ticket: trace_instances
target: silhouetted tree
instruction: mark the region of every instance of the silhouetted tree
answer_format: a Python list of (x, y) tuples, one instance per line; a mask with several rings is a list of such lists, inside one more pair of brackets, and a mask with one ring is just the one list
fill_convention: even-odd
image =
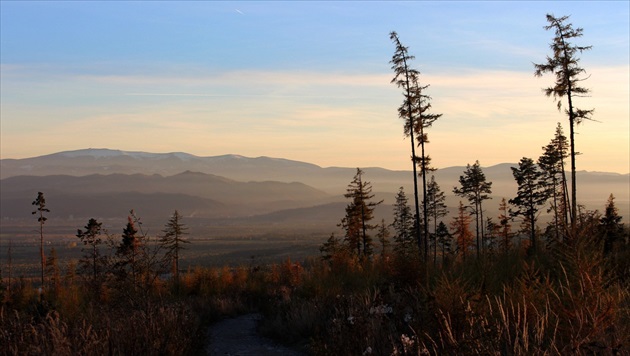
[(420, 227), (420, 220), (419, 197), (417, 180), (418, 176), (417, 169), (417, 162), (416, 148), (414, 136), (414, 128), (417, 126), (414, 111), (416, 89), (420, 72), (410, 67), (410, 63), (408, 63), (416, 57), (408, 54), (408, 48), (402, 45), (396, 32), (392, 31), (390, 34), (390, 39), (395, 44), (396, 50), (390, 62), (394, 71), (395, 75), (391, 82), (394, 83), (403, 90), (403, 102), (398, 110), (399, 117), (404, 120), (404, 135), (411, 138), (411, 155), (413, 171), (414, 201), (415, 211), (414, 228), (419, 254), (422, 250), (422, 241)]
[(391, 225), (394, 230), (394, 243), (395, 241), (394, 251), (398, 256), (405, 257), (409, 256), (412, 252), (415, 252), (414, 245), (414, 218), (412, 214), (411, 209), (408, 204), (408, 200), (405, 194), (403, 187), (400, 187), (396, 197), (396, 201), (394, 205), (394, 212), (393, 221)]
[(164, 230), (162, 230), (163, 234), (160, 243), (166, 250), (165, 257), (173, 263), (174, 275), (177, 282), (179, 282), (179, 269), (180, 251), (184, 250), (184, 245), (191, 242), (183, 237), (188, 234), (188, 229), (182, 222), (182, 217), (176, 209), (166, 225)]
[(325, 243), (323, 243), (319, 250), (322, 255), (322, 260), (327, 261), (333, 260), (331, 259), (345, 248), (339, 238), (336, 237), (334, 233), (332, 233)]
[(121, 243), (117, 248), (116, 254), (121, 258), (118, 264), (121, 273), (121, 277), (126, 277), (127, 273), (128, 275), (127, 268), (131, 273), (132, 286), (136, 287), (138, 271), (140, 273), (139, 263), (141, 259), (141, 236), (137, 235), (138, 231), (131, 216), (128, 216), (128, 221), (126, 226), (123, 230)]
[(603, 236), (604, 244), (603, 250), (605, 255), (609, 254), (613, 251), (616, 244), (623, 239), (624, 230), (623, 225), (621, 222), (622, 218), (618, 213), (618, 209), (615, 205), (613, 194), (610, 194), (606, 204), (604, 216), (600, 218), (600, 224)]
[(51, 211), (46, 207), (46, 202), (44, 196), (42, 192), (38, 192), (37, 198), (32, 202), (32, 205), (36, 206), (36, 210), (32, 212), (33, 215), (37, 214), (38, 216), (39, 227), (40, 237), (40, 251), (41, 273), (41, 288), (44, 288), (45, 268), (45, 261), (46, 259), (44, 251), (43, 242), (43, 225), (47, 219), (43, 214)]
[(446, 259), (447, 253), (451, 253), (452, 237), (449, 232), (448, 228), (444, 222), (440, 221), (436, 230), (436, 244), (441, 245), (442, 259), (444, 261), (448, 260)]
[(492, 191), (491, 190), (492, 182), (487, 182), (485, 175), (482, 170), (478, 160), (472, 166), (468, 163), (467, 168), (464, 172), (464, 175), (460, 176), (459, 181), (461, 186), (460, 188), (454, 187), (453, 192), (457, 195), (467, 199), (470, 202), (472, 211), (475, 216), (476, 228), (476, 249), (477, 257), (479, 257), (481, 250), (481, 246), (480, 235), (482, 239), (484, 235), (483, 230), (483, 212), (482, 203), (484, 200), (491, 199), (489, 195)]
[(364, 172), (358, 167), (357, 172), (354, 177), (352, 182), (348, 185), (347, 192), (344, 196), (352, 201), (346, 206), (346, 214), (339, 225), (345, 230), (346, 234), (345, 238), (350, 246), (356, 246), (357, 256), (362, 256), (369, 257), (372, 253), (372, 241), (368, 231), (377, 228), (369, 223), (374, 217), (374, 208), (383, 201), (373, 202), (369, 200), (373, 198), (371, 182), (362, 180)]
[(451, 223), (451, 227), (453, 231), (452, 235), (456, 240), (459, 253), (465, 261), (468, 251), (473, 244), (473, 236), (469, 228), (472, 218), (466, 213), (466, 208), (460, 200), (459, 204), (457, 216), (454, 217)]
[(549, 191), (551, 202), (551, 207), (547, 211), (553, 213), (553, 239), (556, 243), (560, 241), (560, 233), (565, 231), (565, 229), (568, 225), (568, 195), (566, 178), (564, 166), (564, 159), (568, 157), (567, 151), (568, 147), (566, 138), (563, 134), (561, 126), (559, 122), (554, 137), (548, 145), (543, 147), (544, 153), (538, 160), (538, 165), (544, 174), (544, 179)]
[(578, 65), (580, 60), (577, 54), (589, 49), (593, 46), (580, 46), (574, 45), (569, 41), (583, 36), (583, 28), (574, 29), (571, 23), (564, 23), (570, 16), (556, 17), (547, 13), (546, 18), (549, 25), (545, 26), (545, 30), (555, 30), (555, 37), (550, 45), (553, 55), (546, 58), (546, 63), (540, 64), (535, 64), (535, 76), (541, 77), (545, 72), (555, 74), (556, 79), (553, 86), (543, 89), (547, 96), (552, 96), (557, 102), (558, 111), (562, 106), (562, 98), (567, 97), (567, 108), (565, 112), (569, 118), (570, 140), (571, 175), (571, 232), (575, 233), (577, 210), (576, 163), (575, 139), (574, 135), (575, 131), (574, 127), (580, 124), (583, 120), (591, 118), (593, 110), (584, 110), (576, 108), (573, 102), (574, 98), (588, 94), (590, 90), (579, 85), (579, 83), (587, 78), (579, 78), (586, 71)]
[(445, 193), (441, 191), (439, 184), (435, 181), (435, 177), (432, 175), (427, 187), (426, 201), (428, 201), (427, 208), (428, 215), (433, 222), (434, 226), (432, 237), (434, 251), (434, 265), (437, 264), (437, 234), (438, 220), (448, 214), (448, 210), (444, 200), (446, 200)]
[(425, 89), (430, 85), (420, 86), (417, 82), (417, 76), (414, 80), (412, 93), (413, 103), (412, 108), (413, 112), (413, 116), (416, 116), (414, 130), (420, 151), (420, 156), (415, 157), (415, 163), (419, 166), (422, 179), (423, 202), (423, 217), (424, 253), (425, 262), (428, 260), (429, 230), (428, 220), (430, 213), (427, 196), (427, 173), (436, 170), (430, 166), (431, 158), (426, 152), (426, 143), (428, 143), (428, 134), (424, 131), (431, 126), (443, 114), (432, 114), (428, 112), (431, 107), (429, 95), (423, 94)]
[(543, 173), (534, 162), (531, 158), (524, 157), (520, 160), (518, 168), (511, 167), (513, 175), (518, 185), (517, 196), (508, 202), (516, 207), (516, 210), (510, 210), (511, 217), (520, 216), (525, 218), (529, 224), (530, 239), (532, 248), (535, 252), (537, 247), (535, 226), (539, 209), (548, 199), (549, 195), (544, 182)]
[[(145, 308), (150, 308), (150, 300), (147, 299), (155, 285), (157, 280), (161, 274), (165, 272), (165, 265), (166, 259), (162, 251), (164, 248), (160, 237), (151, 237), (142, 228), (143, 223), (132, 208), (129, 213), (128, 218), (128, 222), (123, 231), (122, 242), (116, 248), (116, 254), (122, 258), (118, 267), (123, 267), (121, 276), (126, 277), (131, 271), (133, 286), (134, 284), (133, 293), (127, 290), (121, 291), (123, 296), (131, 303), (141, 305)], [(111, 239), (108, 239), (109, 244), (112, 244)]]
[(97, 294), (100, 289), (101, 280), (105, 272), (104, 258), (101, 253), (100, 246), (103, 242), (102, 237), (102, 224), (92, 217), (88, 222), (83, 231), (78, 229), (76, 235), (85, 246), (81, 250), (85, 253), (80, 261), (80, 266), (83, 271), (92, 274), (91, 279), (94, 290)]

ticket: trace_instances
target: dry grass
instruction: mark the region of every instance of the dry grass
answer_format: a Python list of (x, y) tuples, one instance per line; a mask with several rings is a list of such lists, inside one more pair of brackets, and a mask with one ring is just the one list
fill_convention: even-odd
[(147, 286), (133, 286), (109, 279), (95, 296), (81, 278), (66, 280), (53, 291), (47, 291), (42, 302), (26, 279), (6, 291), (0, 310), (0, 355), (136, 354), (149, 355), (195, 354), (203, 349), (205, 326), (223, 317), (257, 310), (266, 316), (259, 330), (265, 334), (315, 355), (457, 355), (461, 354), (542, 355), (589, 354), (614, 355), (630, 353), (630, 292), (619, 269), (624, 267), (603, 258), (593, 241), (583, 240), (552, 252), (542, 251), (528, 254), (521, 250), (479, 260), (455, 261), (444, 267), (422, 270), (418, 261), (402, 261), (390, 258), (361, 261), (344, 255), (325, 262), (312, 258), (301, 264), (290, 261), (266, 266), (208, 268), (196, 268), (182, 274), (180, 283), (157, 280)]
[(19, 311), (7, 312), (4, 308), (0, 309), (0, 344), (4, 345), (0, 354), (13, 355), (128, 355), (134, 354), (151, 355), (182, 355), (194, 350), (200, 322), (187, 307), (175, 305), (165, 306), (153, 306), (147, 311), (130, 311), (119, 310), (112, 313), (111, 309), (95, 312), (91, 315), (91, 319), (83, 319), (70, 323), (66, 321), (55, 311), (51, 311), (41, 318), (20, 315)]

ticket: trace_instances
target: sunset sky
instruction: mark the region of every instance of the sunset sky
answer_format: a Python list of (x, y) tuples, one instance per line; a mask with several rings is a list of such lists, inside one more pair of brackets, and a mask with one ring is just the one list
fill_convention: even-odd
[(428, 151), (436, 168), (480, 162), (482, 166), (519, 161), (522, 156), (537, 158), (553, 136), (557, 122), (561, 122), (568, 136), (568, 119), (541, 90), (553, 84), (553, 75), (535, 78), (533, 63), (544, 63), (554, 32), (544, 30), (546, 14), (571, 15), (569, 22), (584, 29), (584, 36), (573, 43), (594, 46), (579, 56), (589, 78), (581, 83), (592, 90), (590, 97), (576, 99), (577, 108), (595, 109), (594, 122), (586, 122), (577, 129), (578, 170), (630, 172), (630, 48), (629, 1), (587, 1), (329, 2), (278, 1), (222, 2), (113, 2), (0, 1), (0, 158), (22, 158), (91, 147), (153, 152), (186, 152), (201, 156), (231, 154), (279, 157), (313, 163), (322, 166), (373, 167), (410, 170), (410, 141), (403, 136), (403, 124), (396, 111), (403, 99), (400, 89), (390, 83), (393, 73), (389, 62), (395, 50), (388, 33), (395, 30), (416, 59), (411, 65), (422, 72), (421, 84), (431, 84), (426, 93), (432, 96), (433, 112), (444, 114), (429, 131)]

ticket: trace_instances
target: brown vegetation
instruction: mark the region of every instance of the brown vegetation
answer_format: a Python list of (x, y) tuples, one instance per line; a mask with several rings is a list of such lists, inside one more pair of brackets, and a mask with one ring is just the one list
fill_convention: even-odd
[(0, 342), (3, 354), (63, 355), (68, 354), (195, 354), (203, 351), (203, 331), (208, 324), (223, 317), (256, 310), (264, 314), (260, 332), (312, 354), (571, 354), (627, 354), (630, 341), (630, 292), (627, 286), (627, 267), (617, 262), (628, 258), (627, 244), (618, 249), (614, 260), (604, 256), (601, 244), (590, 228), (591, 235), (585, 234), (573, 243), (561, 245), (552, 250), (529, 252), (518, 248), (477, 259), (461, 259), (422, 272), (423, 264), (414, 258), (403, 260), (388, 254), (364, 260), (340, 250), (327, 260), (311, 259), (299, 264), (288, 260), (280, 264), (231, 268), (196, 268), (181, 274), (179, 283), (174, 279), (108, 279), (96, 296), (87, 285), (89, 280), (75, 274), (76, 265), (61, 266), (50, 280), (41, 296), (25, 278), (4, 290), (0, 316)]

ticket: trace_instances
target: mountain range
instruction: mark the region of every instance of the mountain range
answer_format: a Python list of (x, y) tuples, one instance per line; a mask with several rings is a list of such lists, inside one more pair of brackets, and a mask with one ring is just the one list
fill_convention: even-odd
[[(123, 216), (132, 208), (148, 216), (168, 216), (176, 208), (186, 216), (270, 222), (322, 220), (342, 218), (345, 189), (356, 172), (356, 168), (340, 167), (323, 168), (313, 164), (278, 158), (262, 157), (252, 158), (236, 155), (201, 157), (182, 152), (164, 153), (133, 152), (107, 149), (84, 149), (22, 159), (0, 159), (0, 216), (5, 219), (30, 218), (31, 204), (38, 191), (44, 192), (51, 209), (51, 215), (61, 218), (110, 217)], [(578, 200), (589, 209), (602, 210), (608, 196), (613, 193), (622, 216), (630, 211), (629, 195), (630, 175), (624, 174), (578, 171)], [(361, 168), (365, 171), (364, 178), (372, 183), (377, 199), (384, 199), (386, 204), (392, 204), (397, 191), (402, 185), (411, 199), (412, 191), (412, 171), (397, 171), (374, 167)], [(505, 163), (483, 168), (487, 181), (492, 182), (493, 200), (484, 204), (491, 211), (495, 211), (502, 197), (509, 199), (515, 195), (516, 187), (510, 168), (518, 165)], [(434, 172), (435, 179), (447, 196), (447, 204), (453, 210), (460, 198), (453, 195), (452, 191), (466, 167), (445, 167)]]

